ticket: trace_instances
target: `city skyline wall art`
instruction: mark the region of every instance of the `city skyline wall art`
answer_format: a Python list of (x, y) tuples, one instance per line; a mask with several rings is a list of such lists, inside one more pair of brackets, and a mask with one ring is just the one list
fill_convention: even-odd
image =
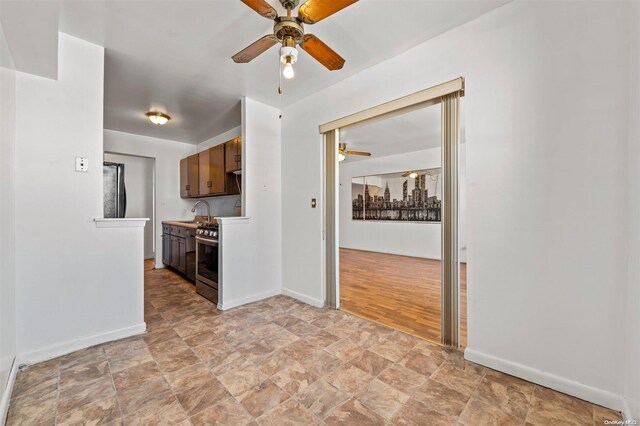
[(405, 172), (372, 175), (352, 178), (352, 219), (362, 221), (428, 222), (440, 223), (441, 219), (441, 168), (416, 170), (417, 177), (402, 176)]

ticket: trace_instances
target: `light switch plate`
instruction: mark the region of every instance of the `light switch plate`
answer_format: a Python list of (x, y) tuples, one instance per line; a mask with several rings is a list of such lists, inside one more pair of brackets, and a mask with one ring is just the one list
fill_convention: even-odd
[(311, 208), (316, 208), (317, 204), (317, 202), (316, 198), (312, 198), (311, 201)]
[(76, 157), (75, 170), (78, 172), (87, 172), (88, 170), (88, 159), (83, 157)]

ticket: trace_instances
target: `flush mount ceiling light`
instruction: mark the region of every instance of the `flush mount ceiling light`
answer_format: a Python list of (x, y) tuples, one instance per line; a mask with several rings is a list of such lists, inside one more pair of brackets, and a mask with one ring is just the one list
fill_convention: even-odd
[(339, 70), (343, 67), (345, 60), (317, 37), (311, 34), (305, 34), (304, 25), (314, 24), (358, 1), (359, 0), (308, 0), (298, 8), (298, 16), (292, 16), (292, 10), (298, 6), (300, 0), (278, 0), (288, 13), (284, 16), (278, 16), (277, 10), (264, 0), (240, 0), (262, 16), (274, 21), (273, 34), (266, 35), (236, 54), (231, 58), (237, 63), (247, 63), (278, 43), (282, 46), (280, 50), (280, 59), (284, 66), (282, 74), (285, 78), (290, 79), (294, 77), (293, 64), (297, 61), (298, 52), (295, 47), (299, 46), (315, 59), (331, 71)]
[(414, 179), (418, 177), (418, 173), (414, 171), (407, 171), (401, 176), (406, 177), (408, 177), (407, 176)]
[(167, 114), (159, 112), (155, 112), (149, 111), (151, 112), (146, 113), (146, 115), (152, 123), (153, 123), (157, 125), (164, 125), (172, 118)]

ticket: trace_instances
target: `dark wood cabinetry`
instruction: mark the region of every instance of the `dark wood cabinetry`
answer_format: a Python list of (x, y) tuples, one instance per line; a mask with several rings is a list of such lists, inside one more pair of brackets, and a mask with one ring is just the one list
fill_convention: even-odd
[(196, 197), (199, 195), (199, 154), (195, 154), (180, 161), (180, 194), (181, 198)]
[(219, 145), (199, 153), (199, 196), (206, 196), (219, 195), (226, 193), (225, 158), (225, 154), (224, 145)]
[(233, 173), (242, 170), (242, 141), (240, 137), (180, 160), (180, 196), (184, 198), (205, 197), (227, 195), (236, 195), (240, 193), (239, 178)]
[(179, 226), (163, 224), (163, 230), (162, 241), (163, 245), (162, 250), (163, 255), (162, 258), (163, 264), (181, 273), (186, 275), (188, 279), (195, 282), (195, 258), (196, 254), (195, 237), (195, 230)]
[(225, 150), (225, 173), (231, 173), (242, 169), (242, 138), (238, 137), (224, 144)]

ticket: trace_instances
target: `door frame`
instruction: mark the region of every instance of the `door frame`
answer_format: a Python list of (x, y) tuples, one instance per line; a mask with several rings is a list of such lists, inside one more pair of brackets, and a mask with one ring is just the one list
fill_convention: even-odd
[(323, 228), (322, 232), (324, 245), (323, 254), (324, 287), (325, 305), (334, 308), (339, 308), (339, 247), (338, 152), (339, 136), (341, 128), (371, 120), (384, 118), (437, 104), (442, 104), (442, 167), (443, 171), (442, 252), (441, 260), (442, 270), (442, 345), (452, 348), (459, 349), (459, 334), (458, 219), (458, 165), (459, 125), (459, 98), (464, 96), (465, 82), (463, 76), (455, 79), (391, 101), (378, 105), (319, 126), (319, 131), (323, 138)]

